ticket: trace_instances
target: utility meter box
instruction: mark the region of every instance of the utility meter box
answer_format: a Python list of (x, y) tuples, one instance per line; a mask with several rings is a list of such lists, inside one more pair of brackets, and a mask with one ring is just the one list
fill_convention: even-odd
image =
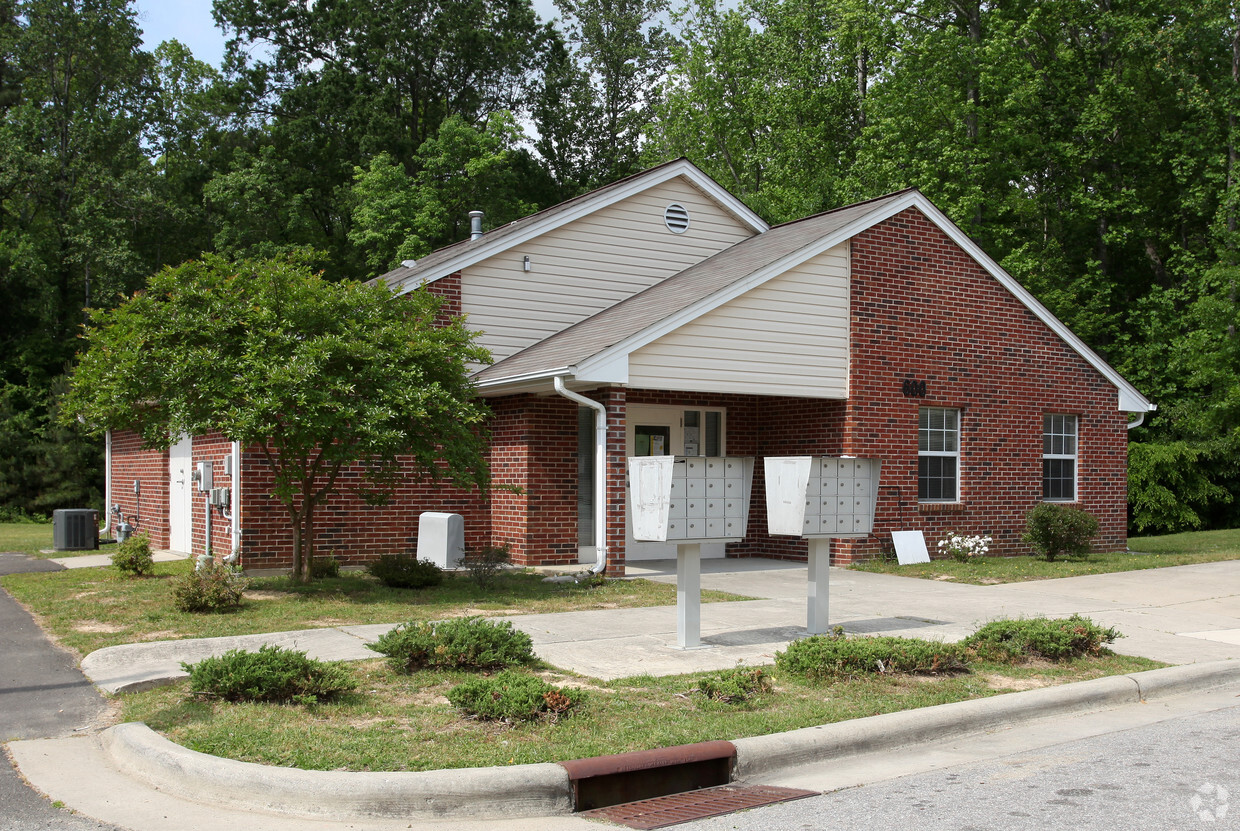
[(458, 567), (464, 554), (464, 523), (462, 515), (450, 513), (424, 512), (419, 515), (417, 546), (417, 559), (428, 561), (445, 570)]
[(853, 538), (868, 536), (873, 529), (881, 462), (877, 459), (797, 456), (793, 457), (766, 457), (765, 462), (765, 478), (769, 534), (814, 538)]
[(753, 457), (648, 456), (629, 458), (629, 497), (633, 538), (638, 541), (671, 542), (734, 542), (744, 539), (747, 524), (753, 468)]
[(197, 482), (198, 490), (205, 493), (213, 489), (213, 461), (202, 461), (197, 463), (196, 471), (194, 478)]

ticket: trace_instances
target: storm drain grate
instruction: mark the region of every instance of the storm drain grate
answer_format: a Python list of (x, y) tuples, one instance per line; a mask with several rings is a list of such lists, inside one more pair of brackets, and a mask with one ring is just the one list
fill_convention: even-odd
[(723, 785), (689, 792), (659, 797), (581, 812), (577, 815), (606, 820), (635, 829), (657, 829), (694, 820), (717, 816), (752, 808), (819, 795), (818, 792), (784, 787)]

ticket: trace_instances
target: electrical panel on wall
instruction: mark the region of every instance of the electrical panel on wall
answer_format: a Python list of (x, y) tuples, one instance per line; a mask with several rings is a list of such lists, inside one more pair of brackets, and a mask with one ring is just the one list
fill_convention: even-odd
[(744, 538), (747, 524), (753, 467), (753, 457), (646, 456), (629, 458), (629, 487), (633, 538), (639, 541), (675, 542), (735, 542)]
[(776, 535), (835, 538), (863, 537), (872, 534), (881, 464), (879, 459), (820, 457), (767, 457), (764, 462), (769, 534)]

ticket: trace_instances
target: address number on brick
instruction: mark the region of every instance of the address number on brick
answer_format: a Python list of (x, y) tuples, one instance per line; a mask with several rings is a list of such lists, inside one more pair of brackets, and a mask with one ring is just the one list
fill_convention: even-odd
[(924, 398), (927, 394), (927, 385), (925, 380), (919, 381), (909, 379), (903, 381), (902, 388), (903, 396), (910, 397)]

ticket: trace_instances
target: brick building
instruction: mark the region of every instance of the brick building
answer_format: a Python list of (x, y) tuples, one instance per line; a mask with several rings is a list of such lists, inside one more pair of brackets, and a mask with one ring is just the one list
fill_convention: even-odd
[[(487, 498), (410, 481), (382, 508), (339, 494), (316, 513), (316, 549), (351, 563), (415, 546), (418, 514), (429, 509), (463, 514), (468, 544), (507, 543), (520, 564), (595, 563), (604, 544), (609, 571), (620, 571), (626, 561), (674, 556), (674, 546), (633, 542), (627, 528), (624, 459), (632, 455), (754, 455), (760, 484), (763, 456), (825, 454), (881, 457), (883, 464), (875, 531), (871, 537), (834, 546), (836, 562), (874, 555), (890, 542), (890, 531), (922, 529), (931, 546), (948, 531), (989, 534), (995, 553), (1019, 553), (1025, 514), (1042, 499), (1076, 504), (1100, 519), (1099, 548), (1126, 546), (1126, 433), (1154, 406), (1066, 328), (922, 195), (908, 190), (772, 228), (692, 164), (680, 159), (410, 262), (380, 278), (398, 291), (429, 290), (444, 297), (450, 313), (464, 315), (495, 360), (474, 370), (478, 389), (494, 410), (489, 464), (497, 487)], [(118, 434), (109, 438), (109, 504), (120, 504), (159, 545), (202, 552), (210, 516), (215, 553), (240, 549), (247, 568), (288, 567), (292, 553), (285, 510), (272, 496), (260, 454), (214, 437), (187, 438), (166, 453), (141, 450), (133, 436)], [(703, 556), (806, 557), (805, 541), (766, 535), (762, 488), (755, 485), (748, 532), (743, 542), (703, 546)], [(218, 506), (196, 492), (190, 469), (200, 461), (212, 461)]]

